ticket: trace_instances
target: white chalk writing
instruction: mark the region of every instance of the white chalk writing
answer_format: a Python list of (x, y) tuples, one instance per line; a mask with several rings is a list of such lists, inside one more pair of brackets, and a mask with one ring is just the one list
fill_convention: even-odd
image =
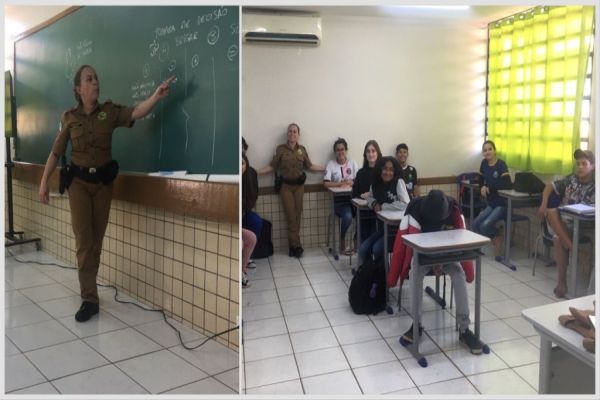
[(198, 32), (196, 31), (194, 32), (185, 33), (179, 36), (175, 37), (175, 40), (176, 46), (180, 46), (187, 43), (197, 40), (198, 40)]
[(221, 7), (221, 8), (214, 10), (211, 12), (197, 17), (197, 24), (199, 25), (213, 21), (217, 21), (221, 18), (226, 16), (228, 12), (228, 8)]
[(155, 36), (156, 38), (168, 35), (169, 34), (175, 32), (176, 29), (174, 25), (168, 25), (170, 26), (159, 27), (155, 29)]
[(213, 26), (209, 32), (207, 37), (207, 41), (209, 45), (213, 45), (216, 44), (219, 39), (220, 31), (219, 27), (215, 25), (216, 26)]

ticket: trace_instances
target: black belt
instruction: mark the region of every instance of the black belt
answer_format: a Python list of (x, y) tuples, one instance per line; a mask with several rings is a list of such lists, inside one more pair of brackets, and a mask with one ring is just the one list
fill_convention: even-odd
[(101, 183), (108, 184), (114, 180), (118, 172), (119, 168), (117, 161), (113, 160), (101, 167), (87, 167), (79, 166), (71, 162), (70, 168), (72, 175), (90, 183)]

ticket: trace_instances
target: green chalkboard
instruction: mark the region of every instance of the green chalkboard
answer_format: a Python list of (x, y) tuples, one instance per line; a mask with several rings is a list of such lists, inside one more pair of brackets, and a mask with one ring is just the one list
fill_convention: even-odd
[(119, 104), (134, 105), (147, 98), (167, 76), (176, 75), (178, 80), (172, 85), (169, 97), (159, 103), (148, 116), (136, 122), (132, 129), (118, 128), (113, 136), (113, 158), (119, 161), (122, 171), (147, 172), (183, 169), (196, 174), (237, 174), (239, 162), (239, 7), (127, 6), (92, 6), (80, 8), (15, 42), (15, 87), (17, 126), (16, 160), (41, 164), (45, 163), (56, 134), (62, 112), (76, 105), (72, 87), (74, 73), (81, 64), (90, 64), (97, 70), (100, 84), (100, 102), (110, 99)]

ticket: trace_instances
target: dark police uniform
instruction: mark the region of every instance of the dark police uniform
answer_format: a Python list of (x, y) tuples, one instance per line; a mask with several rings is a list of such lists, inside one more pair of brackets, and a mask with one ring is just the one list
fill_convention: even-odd
[(288, 228), (288, 240), (289, 246), (294, 248), (301, 247), (299, 232), (303, 207), (304, 181), (302, 178), (304, 175), (304, 170), (311, 167), (312, 163), (304, 146), (298, 144), (292, 149), (286, 144), (282, 144), (277, 147), (276, 152), (270, 164), (275, 171), (280, 171), (283, 181), (280, 191), (281, 198), (286, 216)]
[[(52, 153), (59, 159), (65, 151), (68, 140), (72, 143), (71, 163), (84, 175), (91, 177), (112, 161), (111, 142), (113, 131), (118, 127), (131, 127), (133, 123), (132, 116), (133, 108), (121, 106), (108, 101), (99, 105), (88, 115), (84, 113), (82, 104), (63, 113), (58, 134), (52, 148)], [(78, 271), (82, 300), (98, 304), (99, 300), (97, 291), (96, 280), (99, 267), (102, 244), (108, 221), (112, 195), (113, 183), (90, 182), (76, 175), (68, 190), (73, 232), (76, 240)]]

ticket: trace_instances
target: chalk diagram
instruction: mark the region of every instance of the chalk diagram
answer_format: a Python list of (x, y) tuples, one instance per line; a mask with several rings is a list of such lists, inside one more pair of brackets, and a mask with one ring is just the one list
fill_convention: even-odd
[(212, 46), (216, 44), (217, 43), (219, 39), (220, 31), (219, 27), (215, 25), (210, 30), (207, 37), (207, 43)]
[(148, 63), (145, 63), (142, 70), (142, 75), (145, 79), (146, 78), (149, 76), (150, 72), (150, 67)]
[(233, 61), (233, 60), (237, 55), (239, 50), (237, 45), (231, 45), (228, 49), (227, 53), (227, 57), (229, 61)]

